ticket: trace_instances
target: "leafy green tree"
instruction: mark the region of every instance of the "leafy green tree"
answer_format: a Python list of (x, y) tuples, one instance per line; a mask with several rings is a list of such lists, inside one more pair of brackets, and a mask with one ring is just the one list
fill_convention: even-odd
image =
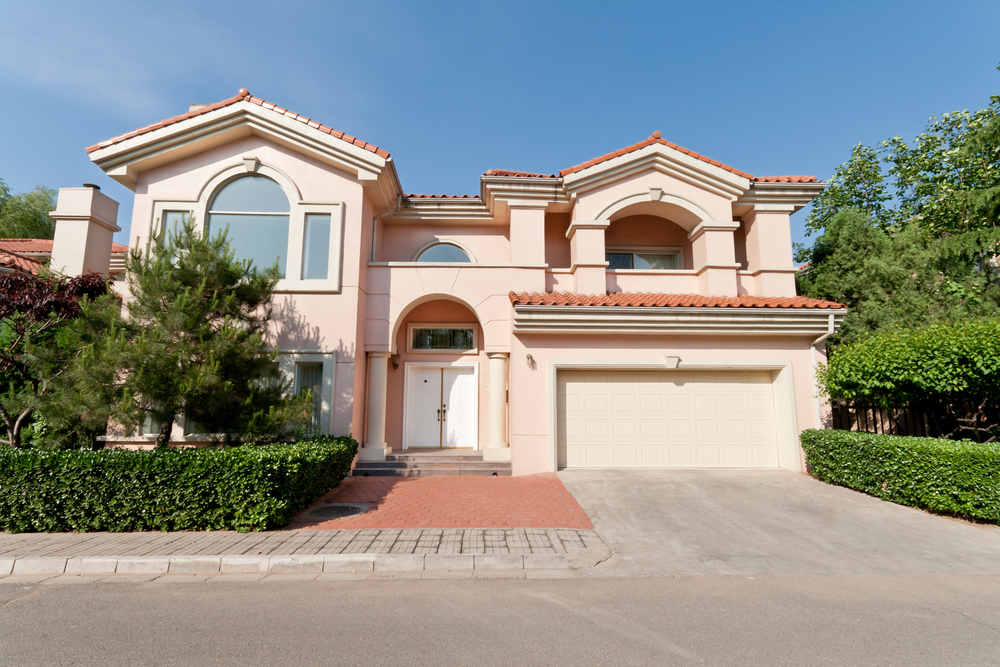
[(929, 323), (995, 315), (1000, 305), (1000, 280), (992, 264), (983, 260), (999, 239), (994, 230), (983, 230), (946, 238), (936, 238), (915, 222), (885, 230), (855, 208), (847, 208), (833, 216), (809, 252), (810, 266), (800, 274), (798, 287), (801, 294), (815, 298), (830, 299), (848, 305), (848, 313), (832, 344), (852, 341), (868, 333), (888, 328), (915, 328)]
[(133, 249), (126, 260), (129, 294), (122, 313), (117, 300), (111, 296), (83, 305), (81, 316), (71, 328), (73, 348), (81, 350), (68, 369), (62, 390), (65, 404), (94, 421), (109, 419), (132, 431), (150, 417), (158, 430), (157, 446), (168, 444), (174, 419), (183, 416), (207, 432), (224, 434), (227, 441), (272, 439), (303, 426), (311, 414), (311, 398), (307, 395), (290, 398), (265, 335), (271, 319), (271, 295), (277, 280), (277, 268), (259, 272), (247, 262), (235, 260), (224, 233), (211, 237), (200, 237), (190, 220), (179, 230), (152, 240), (145, 250)]
[(21, 273), (0, 274), (0, 414), (10, 447), (20, 447), (22, 432), (36, 413), (49, 401), (53, 386), (65, 366), (65, 351), (60, 342), (69, 322), (79, 315), (81, 305), (109, 292), (107, 281), (101, 274), (91, 273), (73, 278), (62, 278), (50, 275), (37, 276)]
[(50, 239), (54, 238), (55, 223), (49, 214), (55, 207), (57, 191), (38, 185), (29, 193), (12, 194), (9, 187), (0, 178), (0, 238), (31, 238)]

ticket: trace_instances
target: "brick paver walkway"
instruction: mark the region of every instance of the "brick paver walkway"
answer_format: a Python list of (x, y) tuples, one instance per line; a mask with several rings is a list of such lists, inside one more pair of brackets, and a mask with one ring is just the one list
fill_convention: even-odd
[(473, 527), (508, 528), (566, 528), (590, 530), (593, 526), (580, 506), (555, 474), (538, 474), (518, 477), (454, 476), (397, 478), (387, 477), (351, 477), (323, 497), (311, 509), (330, 503), (358, 503), (373, 506), (368, 512), (358, 516), (322, 521), (311, 518), (307, 510), (294, 519), (289, 528), (334, 529), (360, 528), (373, 529), (466, 528)]
[(430, 529), (304, 530), (245, 533), (226, 531), (159, 533), (0, 533), (0, 559), (18, 557), (58, 557), (62, 558), (115, 557), (218, 556), (268, 556), (334, 554), (577, 554), (590, 552), (592, 545), (602, 542), (593, 530), (539, 529)]

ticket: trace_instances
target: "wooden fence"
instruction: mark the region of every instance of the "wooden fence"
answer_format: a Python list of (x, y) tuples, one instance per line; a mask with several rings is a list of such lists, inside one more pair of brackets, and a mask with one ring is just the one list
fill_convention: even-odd
[(835, 399), (831, 402), (832, 414), (832, 429), (849, 430), (881, 434), (956, 439), (970, 439), (980, 442), (993, 442), (1000, 431), (1000, 404), (991, 401), (934, 399), (904, 406), (885, 407), (864, 401)]

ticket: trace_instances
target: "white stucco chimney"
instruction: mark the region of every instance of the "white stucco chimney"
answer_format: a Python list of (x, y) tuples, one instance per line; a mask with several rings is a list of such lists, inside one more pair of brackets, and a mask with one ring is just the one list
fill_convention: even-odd
[(68, 276), (77, 276), (92, 270), (105, 275), (109, 274), (113, 234), (121, 229), (116, 225), (119, 203), (101, 193), (98, 186), (87, 184), (79, 188), (59, 188), (56, 210), (50, 214), (56, 223), (50, 269)]

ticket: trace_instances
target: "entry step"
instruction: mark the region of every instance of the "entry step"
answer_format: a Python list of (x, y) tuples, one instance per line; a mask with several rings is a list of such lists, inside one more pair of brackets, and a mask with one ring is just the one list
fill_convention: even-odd
[(423, 452), (411, 452), (387, 455), (385, 461), (359, 461), (353, 472), (353, 476), (393, 476), (400, 477), (423, 476), (466, 475), (487, 476), (511, 476), (511, 462), (484, 462), (482, 451), (434, 450)]

